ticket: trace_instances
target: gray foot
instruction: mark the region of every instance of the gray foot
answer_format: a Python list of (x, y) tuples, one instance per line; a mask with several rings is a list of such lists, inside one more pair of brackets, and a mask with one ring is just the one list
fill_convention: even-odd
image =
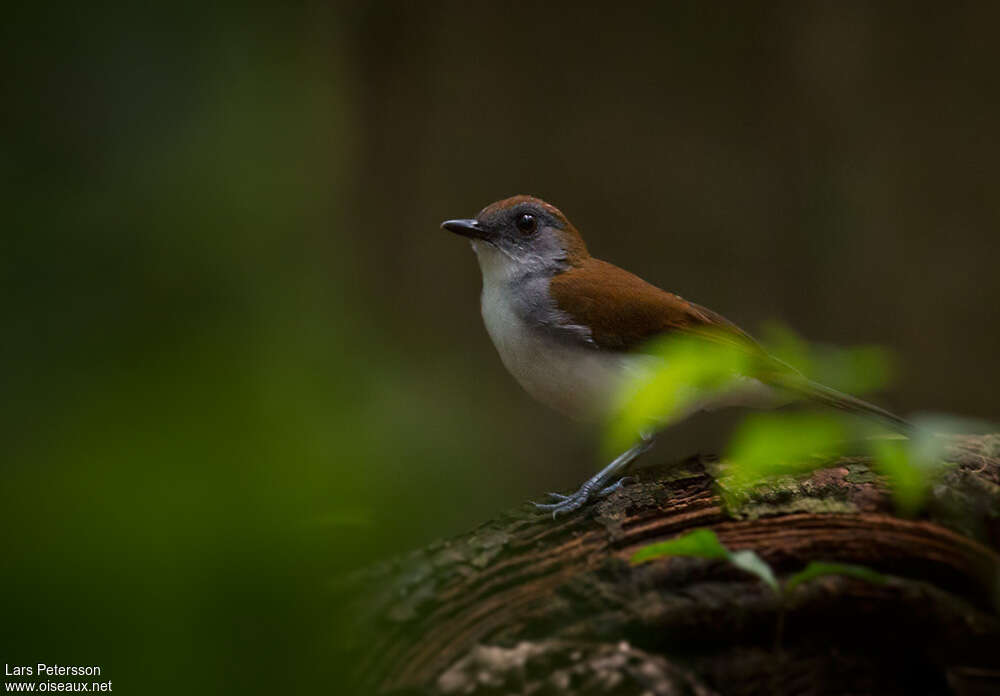
[(643, 434), (640, 441), (628, 450), (624, 452), (599, 472), (588, 480), (574, 493), (568, 496), (556, 493), (547, 494), (557, 502), (549, 503), (532, 503), (538, 509), (552, 512), (554, 520), (559, 513), (566, 513), (571, 512), (581, 507), (593, 497), (603, 497), (620, 488), (629, 477), (625, 477), (610, 485), (606, 485), (614, 476), (624, 470), (628, 465), (652, 446), (653, 442), (650, 436)]
[(531, 503), (538, 509), (552, 512), (553, 520), (561, 513), (567, 513), (577, 510), (592, 498), (603, 498), (624, 486), (626, 482), (633, 482), (634, 478), (627, 475), (616, 482), (593, 493), (593, 486), (584, 485), (577, 491), (571, 495), (565, 495), (557, 493), (547, 493), (558, 502), (551, 503)]
[(605, 487), (596, 494), (596, 497), (601, 498), (605, 497), (617, 490), (623, 487), (627, 483), (634, 483), (636, 479), (632, 476), (624, 476), (615, 483)]

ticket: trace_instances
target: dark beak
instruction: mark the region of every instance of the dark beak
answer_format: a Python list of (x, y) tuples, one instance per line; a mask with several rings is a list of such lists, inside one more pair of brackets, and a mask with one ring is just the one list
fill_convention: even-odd
[(451, 232), (467, 237), (472, 238), (485, 239), (485, 231), (475, 219), (454, 219), (445, 221), (441, 225), (442, 228)]

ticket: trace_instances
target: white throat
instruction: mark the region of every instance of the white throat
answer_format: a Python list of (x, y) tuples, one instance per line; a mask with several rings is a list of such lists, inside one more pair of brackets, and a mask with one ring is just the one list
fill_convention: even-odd
[(471, 245), (477, 257), (484, 278), (484, 289), (487, 284), (507, 283), (513, 281), (517, 276), (526, 272), (526, 267), (490, 243), (480, 240), (472, 239)]

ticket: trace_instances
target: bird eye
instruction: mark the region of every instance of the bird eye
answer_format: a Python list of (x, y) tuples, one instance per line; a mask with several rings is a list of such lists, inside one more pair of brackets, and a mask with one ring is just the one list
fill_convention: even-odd
[(524, 234), (530, 234), (535, 231), (537, 224), (535, 216), (526, 213), (519, 216), (516, 221), (516, 225), (519, 231)]

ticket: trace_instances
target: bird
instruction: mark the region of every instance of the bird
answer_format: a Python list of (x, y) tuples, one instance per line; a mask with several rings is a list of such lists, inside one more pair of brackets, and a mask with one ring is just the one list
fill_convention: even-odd
[[(839, 409), (877, 418), (904, 432), (911, 427), (907, 421), (878, 406), (813, 381), (769, 353), (746, 332), (720, 314), (660, 288), (623, 269), (591, 255), (580, 233), (559, 209), (535, 196), (517, 195), (487, 205), (475, 217), (442, 221), (441, 228), (470, 240), (482, 273), (481, 313), (487, 331), (505, 367), (532, 397), (573, 419), (592, 423), (608, 419), (616, 406), (624, 383), (649, 370), (651, 340), (674, 336), (722, 340), (752, 357), (737, 389), (724, 394), (708, 395), (672, 422), (696, 411), (730, 406), (775, 407), (801, 397)], [(636, 432), (636, 442), (569, 495), (550, 493), (555, 502), (533, 504), (555, 516), (569, 513), (624, 486), (629, 476), (610, 482), (654, 445), (656, 431)]]

